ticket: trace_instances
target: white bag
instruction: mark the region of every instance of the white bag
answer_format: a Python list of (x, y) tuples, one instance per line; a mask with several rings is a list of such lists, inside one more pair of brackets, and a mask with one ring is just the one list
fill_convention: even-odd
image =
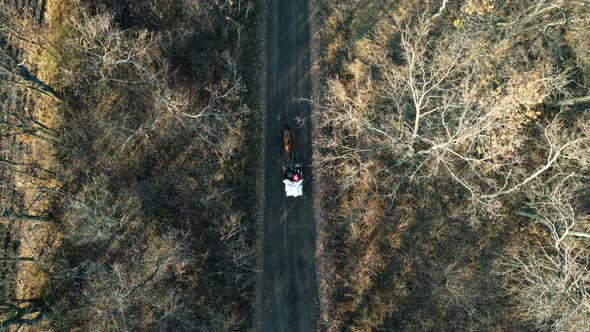
[(297, 181), (297, 182), (287, 179), (286, 179), (282, 181), (285, 185), (285, 192), (287, 197), (297, 197), (302, 195), (303, 194), (302, 190), (302, 186), (303, 180)]

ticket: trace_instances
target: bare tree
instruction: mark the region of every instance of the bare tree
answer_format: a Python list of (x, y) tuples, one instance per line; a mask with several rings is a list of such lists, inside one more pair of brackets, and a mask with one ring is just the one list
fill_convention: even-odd
[[(190, 262), (190, 256), (183, 246), (183, 240), (171, 234), (150, 240), (149, 245), (135, 242), (134, 249), (127, 251), (121, 259), (107, 263), (107, 259), (85, 261), (83, 265), (84, 269), (83, 283), (79, 291), (83, 296), (76, 299), (78, 316), (65, 319), (56, 320), (56, 326), (72, 326), (83, 327), (90, 331), (102, 331), (106, 329), (121, 331), (144, 329), (172, 328), (183, 330), (193, 329), (189, 312), (190, 308), (183, 305), (183, 290), (179, 288), (171, 288), (172, 282), (178, 273), (182, 272)], [(71, 310), (71, 303), (58, 303), (53, 306), (50, 315), (59, 317)], [(71, 279), (76, 270), (61, 270), (52, 277), (66, 281)]]
[(547, 230), (552, 243), (548, 246), (542, 245), (529, 251), (521, 249), (506, 255), (501, 261), (498, 268), (500, 274), (505, 276), (507, 282), (506, 287), (514, 295), (518, 305), (518, 310), (524, 319), (532, 321), (539, 327), (550, 327), (554, 330), (585, 330), (590, 328), (590, 294), (588, 290), (590, 275), (588, 268), (590, 263), (587, 243), (579, 240), (590, 238), (585, 221), (589, 220), (590, 214), (577, 204), (581, 199), (580, 195), (588, 190), (587, 180), (573, 174), (566, 174), (556, 177), (547, 184), (538, 183), (538, 188), (529, 192), (530, 200), (527, 209), (515, 211), (517, 214), (525, 216), (543, 225)]
[[(587, 296), (588, 281), (587, 212), (588, 173), (590, 165), (590, 120), (586, 112), (587, 90), (579, 76), (587, 64), (563, 59), (564, 44), (575, 45), (569, 38), (587, 39), (587, 35), (573, 29), (588, 30), (589, 4), (583, 1), (502, 2), (483, 0), (469, 0), (451, 5), (449, 1), (437, 1), (437, 12), (418, 12), (418, 5), (404, 11), (402, 6), (369, 24), (356, 17), (350, 19), (353, 23), (342, 23), (342, 29), (361, 37), (343, 41), (338, 27), (325, 34), (332, 46), (346, 54), (333, 67), (339, 74), (328, 79), (322, 111), (316, 113), (320, 133), (316, 151), (319, 172), (323, 172), (331, 192), (343, 192), (341, 196), (329, 201), (327, 214), (336, 221), (354, 217), (341, 205), (362, 194), (394, 196), (389, 206), (403, 205), (402, 199), (395, 196), (399, 187), (416, 195), (411, 202), (433, 211), (437, 203), (425, 193), (431, 190), (449, 195), (468, 192), (472, 199), (448, 204), (443, 211), (457, 211), (447, 219), (484, 220), (500, 218), (511, 228), (515, 220), (506, 218), (505, 213), (526, 202), (527, 208), (514, 211), (540, 223), (541, 237), (547, 232), (549, 244), (520, 247), (506, 259), (499, 269), (517, 305), (515, 310), (523, 319), (548, 330), (588, 330), (590, 302)], [(470, 311), (471, 295), (462, 296), (467, 280), (454, 281), (451, 265), (446, 290)], [(335, 241), (354, 236), (355, 229), (331, 225), (326, 227)], [(404, 218), (398, 216), (380, 221), (389, 226), (403, 222)], [(330, 20), (338, 21), (338, 6), (330, 6)], [(482, 236), (495, 236), (497, 228), (488, 225)], [(339, 263), (352, 259), (337, 257)], [(470, 216), (469, 206), (475, 209)]]
[(547, 227), (551, 237), (554, 241), (553, 246), (558, 249), (562, 242), (569, 237), (573, 237), (590, 238), (590, 235), (583, 230), (578, 228), (585, 226), (583, 221), (590, 219), (590, 213), (581, 209), (577, 203), (584, 200), (583, 195), (588, 186), (585, 182), (588, 178), (578, 174), (572, 173), (566, 174), (558, 173), (551, 178), (547, 183), (541, 183), (537, 182), (534, 190), (527, 191), (529, 202), (526, 209), (521, 209), (515, 210), (515, 213), (522, 216), (529, 217)]
[(67, 198), (68, 203), (64, 218), (68, 239), (77, 246), (103, 246), (108, 245), (133, 225), (137, 220), (139, 211), (138, 202), (131, 197), (125, 197), (125, 199), (119, 199), (108, 190), (108, 179), (104, 176), (99, 176), (91, 180), (82, 190), (79, 194), (74, 197)]
[[(81, 60), (78, 66), (63, 72), (63, 85), (80, 92), (81, 98), (89, 100), (85, 104), (98, 106), (95, 101), (111, 99), (116, 90), (119, 95), (130, 94), (134, 96), (141, 95), (141, 98), (129, 98), (126, 102), (129, 106), (126, 116), (131, 118), (140, 113), (143, 121), (135, 123), (121, 123), (112, 133), (123, 151), (128, 143), (143, 133), (153, 130), (163, 117), (170, 115), (183, 125), (194, 129), (205, 142), (215, 148), (225, 132), (231, 127), (232, 119), (248, 111), (241, 103), (239, 97), (244, 90), (243, 84), (238, 80), (228, 80), (207, 86), (201, 92), (174, 88), (170, 78), (171, 74), (161, 54), (161, 36), (146, 30), (123, 30), (114, 23), (112, 15), (102, 14), (91, 16), (85, 13), (78, 22), (72, 22), (74, 33), (63, 43), (69, 55)], [(100, 115), (113, 111), (99, 108), (97, 112), (99, 116), (96, 120), (101, 121)], [(230, 104), (237, 104), (235, 109), (227, 109)], [(197, 95), (206, 95), (208, 98), (198, 98)]]
[[(146, 257), (128, 257), (129, 261), (123, 264), (115, 264), (111, 266), (104, 266), (95, 263), (89, 266), (88, 283), (85, 291), (87, 299), (90, 303), (86, 313), (89, 320), (85, 325), (96, 331), (101, 331), (109, 326), (119, 331), (134, 329), (143, 326), (165, 326), (166, 319), (170, 320), (176, 315), (180, 316), (185, 309), (181, 302), (181, 289), (168, 289), (161, 293), (158, 288), (160, 282), (164, 282), (169, 269), (173, 269), (177, 254), (172, 252), (163, 257), (150, 258)], [(150, 320), (142, 320), (141, 316), (149, 316), (150, 310), (156, 315)], [(139, 311), (147, 311), (142, 315), (137, 315), (137, 309), (140, 304), (145, 307)]]
[[(564, 108), (561, 115), (547, 121), (541, 121), (539, 107), (545, 100), (569, 94), (565, 87), (571, 79), (568, 72), (554, 67), (548, 62), (538, 63), (524, 69), (510, 62), (500, 64), (491, 56), (495, 51), (485, 39), (490, 37), (481, 32), (446, 30), (434, 33), (433, 19), (420, 15), (408, 22), (398, 22), (394, 20), (381, 29), (394, 32), (398, 35), (401, 58), (393, 62), (390, 54), (375, 47), (369, 49), (370, 56), (364, 66), (373, 68), (378, 79), (373, 79), (369, 74), (347, 87), (337, 78), (329, 82), (325, 105), (326, 111), (319, 114), (324, 128), (332, 134), (319, 144), (324, 147), (325, 155), (320, 159), (325, 170), (336, 170), (342, 173), (338, 178), (349, 185), (361, 171), (369, 178), (373, 177), (393, 188), (394, 178), (407, 178), (414, 180), (445, 174), (471, 193), (474, 200), (487, 204), (500, 196), (515, 192), (554, 167), (560, 160), (577, 151), (587, 151), (589, 120), (582, 116), (572, 127), (565, 119), (568, 109)], [(526, 155), (532, 144), (537, 147), (536, 153), (547, 155), (547, 163), (532, 166)], [(539, 139), (526, 140), (531, 127), (543, 133)], [(495, 85), (493, 80), (501, 80), (503, 84)], [(388, 41), (376, 41), (384, 44)]]
[(565, 331), (586, 330), (590, 327), (589, 312), (590, 298), (587, 285), (590, 281), (590, 275), (588, 271), (588, 252), (569, 240), (563, 242), (559, 250), (552, 248), (537, 248), (537, 252), (520, 252), (512, 255), (500, 265), (501, 274), (507, 275), (508, 282), (507, 287), (515, 297), (518, 304), (517, 310), (522, 318), (532, 322), (539, 328), (550, 328), (554, 330)]

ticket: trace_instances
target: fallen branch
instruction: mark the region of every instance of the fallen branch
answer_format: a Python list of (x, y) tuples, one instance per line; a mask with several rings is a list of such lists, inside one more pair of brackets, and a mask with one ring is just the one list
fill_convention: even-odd
[[(560, 229), (564, 228), (559, 226), (554, 226), (546, 219), (542, 216), (536, 213), (519, 209), (511, 211), (516, 215), (522, 216), (533, 219), (536, 221), (541, 223), (546, 226), (551, 228), (554, 227)], [(584, 238), (590, 240), (590, 234), (585, 232), (578, 231), (566, 230), (566, 236), (572, 236)]]

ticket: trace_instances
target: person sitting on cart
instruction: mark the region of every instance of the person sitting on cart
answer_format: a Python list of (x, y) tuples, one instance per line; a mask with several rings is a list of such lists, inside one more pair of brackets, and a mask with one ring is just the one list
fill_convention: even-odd
[(289, 170), (286, 174), (286, 179), (296, 182), (300, 181), (302, 178), (298, 171)]

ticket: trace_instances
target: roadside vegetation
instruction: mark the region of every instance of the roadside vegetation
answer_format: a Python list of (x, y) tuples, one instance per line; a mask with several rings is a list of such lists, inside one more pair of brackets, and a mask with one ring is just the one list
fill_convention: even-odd
[(330, 331), (454, 331), (531, 330), (580, 331), (590, 329), (589, 259), (590, 169), (590, 6), (586, 1), (504, 1), (500, 0), (426, 1), (401, 0), (397, 1), (316, 1), (317, 26), (327, 26), (319, 32), (319, 67), (323, 69), (321, 97), (316, 115), (316, 163), (324, 188), (320, 198), (326, 219), (322, 232), (323, 259), (330, 263), (324, 274), (322, 323)]
[(152, 330), (193, 331), (246, 330), (252, 326), (255, 273), (255, 196), (243, 188), (255, 187), (255, 177), (247, 176), (250, 165), (257, 165), (256, 136), (257, 117), (247, 103), (251, 81), (243, 80), (245, 64), (252, 67), (251, 41), (255, 19), (253, 1), (170, 1), (53, 0), (28, 2), (29, 7), (18, 7), (22, 4), (0, 0), (0, 148), (1, 197), (0, 202), (0, 331), (24, 327), (41, 331), (148, 331)]

